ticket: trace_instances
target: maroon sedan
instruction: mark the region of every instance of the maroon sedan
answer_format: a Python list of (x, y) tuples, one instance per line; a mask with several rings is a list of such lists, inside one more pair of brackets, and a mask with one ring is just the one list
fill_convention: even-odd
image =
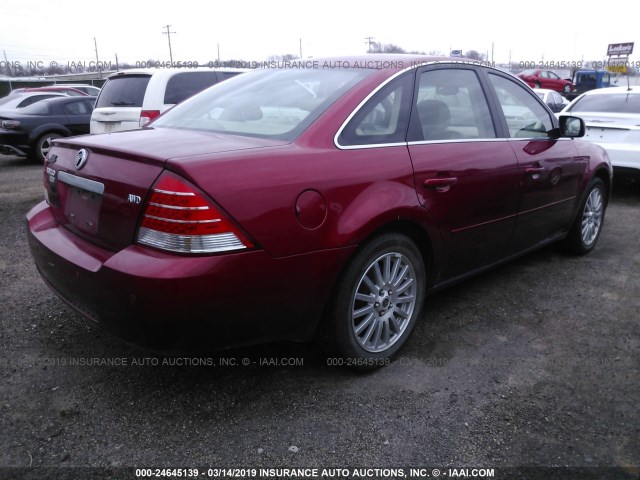
[(281, 339), (308, 341), (318, 333), (332, 352), (363, 368), (384, 364), (405, 343), (420, 316), (426, 294), (558, 240), (581, 255), (593, 249), (600, 234), (611, 185), (612, 167), (602, 148), (573, 138), (584, 135), (584, 124), (580, 118), (564, 117), (559, 121), (530, 89), (503, 71), (445, 58), (370, 55), (361, 57), (306, 61), (283, 69), (261, 69), (218, 84), (170, 110), (143, 130), (57, 140), (45, 163), (44, 180), (46, 199), (27, 214), (29, 243), (39, 271), (53, 290), (92, 322), (134, 344), (169, 351), (201, 347), (222, 347)]
[(533, 69), (527, 69), (518, 74), (519, 77), (532, 88), (541, 88), (553, 90), (564, 94), (576, 91), (576, 87), (570, 80), (561, 78), (555, 73), (549, 70)]

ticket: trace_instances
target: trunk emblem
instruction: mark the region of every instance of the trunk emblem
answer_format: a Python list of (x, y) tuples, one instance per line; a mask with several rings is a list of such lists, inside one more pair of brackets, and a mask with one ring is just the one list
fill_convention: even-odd
[(83, 148), (78, 151), (75, 158), (75, 167), (78, 171), (79, 170), (84, 167), (87, 161), (88, 156), (88, 152), (87, 150)]

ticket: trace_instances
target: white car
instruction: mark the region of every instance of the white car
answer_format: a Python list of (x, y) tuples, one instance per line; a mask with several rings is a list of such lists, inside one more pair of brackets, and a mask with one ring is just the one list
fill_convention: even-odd
[(604, 147), (611, 160), (614, 167), (634, 169), (640, 173), (640, 87), (636, 86), (628, 87), (624, 86), (591, 90), (579, 96), (559, 113), (558, 117), (565, 114), (581, 117), (586, 125), (586, 132), (583, 138)]
[(64, 94), (53, 92), (16, 92), (0, 99), (0, 111), (7, 111), (25, 107), (42, 100), (54, 97), (65, 96)]
[(242, 69), (213, 69), (205, 68), (185, 69), (176, 68), (172, 69), (126, 70), (110, 76), (102, 88), (91, 117), (90, 134), (107, 133), (141, 128), (165, 111), (189, 97), (215, 84), (246, 71)]
[(533, 89), (533, 90), (553, 112), (559, 112), (569, 104), (570, 102), (564, 97), (559, 93), (553, 90), (540, 88)]

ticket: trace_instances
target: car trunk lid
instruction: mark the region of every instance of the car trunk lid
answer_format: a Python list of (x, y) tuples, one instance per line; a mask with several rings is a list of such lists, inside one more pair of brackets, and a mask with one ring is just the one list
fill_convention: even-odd
[(188, 152), (190, 157), (210, 158), (214, 164), (216, 155), (231, 151), (263, 147), (283, 142), (200, 132), (145, 129), (109, 135), (99, 135), (57, 140), (50, 152), (45, 167), (45, 190), (47, 199), (58, 222), (73, 233), (103, 248), (116, 251), (133, 243), (144, 204), (154, 183), (164, 169), (168, 159), (178, 162)]

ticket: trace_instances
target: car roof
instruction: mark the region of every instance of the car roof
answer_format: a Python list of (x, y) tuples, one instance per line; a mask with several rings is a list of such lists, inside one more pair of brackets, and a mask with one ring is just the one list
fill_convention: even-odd
[(255, 66), (259, 68), (212, 68), (202, 67), (186, 69), (182, 68), (172, 68), (160, 69), (148, 68), (123, 70), (107, 77), (110, 79), (128, 75), (169, 75), (191, 71), (246, 72), (253, 71), (263, 67), (271, 69), (290, 66), (294, 68), (346, 68), (353, 67), (357, 68), (386, 69), (400, 70), (424, 64), (447, 63), (458, 63), (469, 64), (494, 68), (490, 66), (490, 62), (460, 57), (418, 55), (414, 54), (364, 54), (366, 55), (327, 57), (317, 57), (302, 59), (257, 62), (245, 62), (250, 66)]
[(630, 94), (640, 94), (640, 86), (619, 86), (617, 87), (609, 87), (590, 90), (584, 93), (584, 95), (596, 95), (619, 94), (623, 93)]
[(177, 73), (196, 72), (234, 72), (241, 73), (250, 71), (253, 69), (241, 68), (215, 68), (200, 67), (196, 68), (160, 68), (156, 69), (152, 68), (142, 69), (129, 69), (117, 72), (109, 76), (108, 79), (123, 77), (129, 75), (139, 75), (162, 76), (170, 76)]

